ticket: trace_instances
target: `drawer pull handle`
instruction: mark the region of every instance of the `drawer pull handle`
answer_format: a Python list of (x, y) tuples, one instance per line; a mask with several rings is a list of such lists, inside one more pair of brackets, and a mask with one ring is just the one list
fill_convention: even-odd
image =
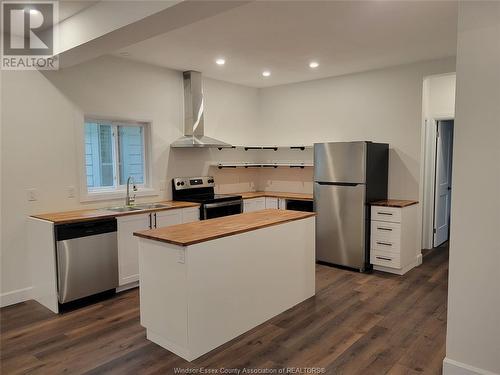
[(383, 212), (379, 211), (378, 214), (383, 215), (387, 215), (392, 216), (393, 214), (394, 213), (387, 212)]
[(378, 227), (377, 228), (379, 230), (390, 231), (394, 230), (392, 228)]
[(388, 261), (392, 261), (392, 259), (390, 258), (383, 257), (377, 256), (375, 257), (378, 259)]
[(377, 244), (382, 245), (388, 246), (392, 246), (392, 244), (390, 243), (377, 241)]

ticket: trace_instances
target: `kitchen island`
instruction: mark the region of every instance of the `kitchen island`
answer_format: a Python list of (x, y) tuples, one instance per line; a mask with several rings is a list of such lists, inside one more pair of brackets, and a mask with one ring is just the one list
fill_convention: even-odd
[(315, 255), (314, 240), (315, 224), (314, 213), (271, 209), (203, 221), (160, 228), (135, 233), (139, 238), (139, 262), (141, 323), (147, 330), (148, 339), (187, 360), (191, 361), (314, 295), (315, 291)]

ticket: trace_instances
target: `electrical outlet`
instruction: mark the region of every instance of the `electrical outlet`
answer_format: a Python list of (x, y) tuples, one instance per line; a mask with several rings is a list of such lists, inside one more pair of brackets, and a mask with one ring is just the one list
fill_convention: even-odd
[(68, 186), (67, 189), (67, 197), (70, 198), (74, 198), (75, 196), (75, 187), (73, 186)]
[(36, 189), (28, 189), (26, 190), (27, 196), (27, 200), (30, 201), (37, 201), (38, 199), (38, 193)]
[(160, 181), (160, 191), (165, 191), (166, 189), (166, 179), (165, 181), (164, 179)]

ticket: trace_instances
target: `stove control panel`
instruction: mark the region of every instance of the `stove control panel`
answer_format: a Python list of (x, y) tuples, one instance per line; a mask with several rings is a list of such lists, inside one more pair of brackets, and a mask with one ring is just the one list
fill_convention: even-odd
[(215, 183), (214, 178), (210, 176), (204, 176), (202, 177), (179, 177), (173, 179), (173, 185), (176, 190), (193, 189), (200, 188), (215, 187)]

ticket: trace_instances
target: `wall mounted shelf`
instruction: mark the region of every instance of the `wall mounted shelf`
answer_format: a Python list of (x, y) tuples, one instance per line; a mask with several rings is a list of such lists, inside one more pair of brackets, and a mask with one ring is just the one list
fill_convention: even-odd
[(310, 162), (281, 162), (259, 163), (249, 163), (251, 162), (245, 163), (239, 162), (233, 163), (226, 162), (222, 163), (218, 163), (213, 165), (220, 169), (231, 168), (276, 168), (283, 167), (294, 168), (298, 168), (302, 169), (307, 167), (311, 167), (314, 165)]
[(275, 151), (282, 150), (298, 150), (303, 151), (307, 149), (312, 149), (313, 147), (314, 146), (298, 145), (283, 146), (271, 145), (237, 145), (239, 146), (234, 146), (227, 148), (218, 148), (219, 150), (228, 149), (240, 149), (245, 151), (254, 150), (271, 150)]

